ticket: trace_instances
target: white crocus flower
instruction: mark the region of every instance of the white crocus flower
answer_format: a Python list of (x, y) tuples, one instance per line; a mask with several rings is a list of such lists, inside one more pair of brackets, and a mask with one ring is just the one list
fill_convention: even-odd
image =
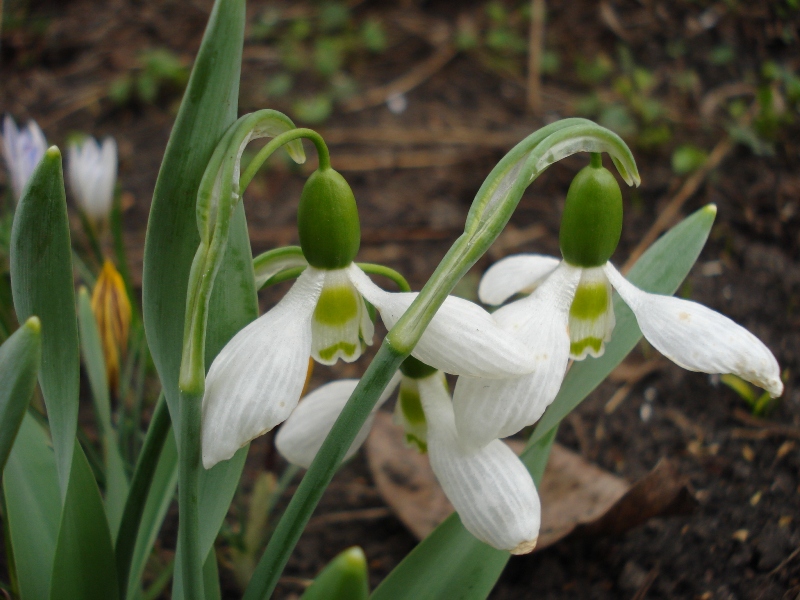
[(530, 295), (500, 308), (493, 315), (500, 326), (519, 335), (539, 360), (538, 369), (522, 377), (491, 381), (462, 376), (457, 383), (454, 398), (458, 430), (463, 437), (480, 444), (513, 434), (538, 420), (559, 390), (569, 359), (580, 360), (589, 354), (596, 357), (603, 355), (605, 341), (609, 340), (615, 323), (611, 293), (612, 286), (633, 312), (644, 336), (662, 354), (683, 368), (706, 373), (732, 373), (765, 389), (773, 396), (779, 396), (783, 390), (778, 363), (768, 348), (752, 334), (723, 315), (692, 301), (644, 292), (630, 283), (610, 263), (594, 268), (580, 268), (554, 258), (537, 255), (518, 255), (501, 260), (487, 271), (479, 286), (479, 297), (486, 304), (500, 304), (515, 294), (536, 289)]
[(112, 207), (118, 164), (116, 143), (112, 138), (108, 137), (104, 139), (101, 146), (93, 137), (86, 137), (81, 144), (71, 144), (68, 151), (68, 170), (70, 187), (81, 208), (92, 221), (99, 222), (107, 220)]
[(29, 121), (27, 127), (18, 129), (11, 115), (5, 115), (3, 122), (3, 154), (11, 175), (11, 181), (14, 197), (18, 201), (27, 182), (47, 149), (47, 145), (44, 135), (34, 120)]
[[(457, 511), (465, 528), (478, 539), (498, 549), (506, 550), (514, 554), (526, 554), (534, 549), (539, 532), (541, 513), (539, 497), (529, 472), (509, 447), (498, 439), (480, 448), (462, 444), (456, 429), (452, 404), (443, 374), (435, 372), (429, 376), (417, 379), (396, 375), (378, 402), (348, 451), (347, 458), (354, 454), (366, 438), (372, 425), (374, 414), (399, 383), (401, 388), (396, 414), (406, 426), (406, 439), (417, 449), (427, 448), (432, 468), (446, 495)], [(276, 445), (280, 453), (291, 463), (308, 468), (357, 384), (357, 380), (343, 380), (324, 385), (307, 396), (280, 429), (276, 437)]]
[[(390, 329), (415, 299), (417, 293), (389, 293), (376, 286), (360, 268), (352, 263), (345, 268), (328, 270), (308, 266), (284, 298), (272, 309), (237, 333), (216, 357), (208, 373), (203, 401), (202, 436), (203, 463), (206, 468), (231, 457), (240, 447), (284, 421), (297, 405), (306, 378), (309, 356), (324, 364), (333, 364), (340, 358), (349, 362), (356, 360), (372, 341), (373, 329), (364, 301), (369, 301), (380, 313), (386, 327)], [(413, 353), (417, 358), (446, 372), (477, 377), (507, 377), (530, 372), (533, 360), (525, 344), (500, 329), (490, 314), (472, 302), (448, 296), (422, 336)]]

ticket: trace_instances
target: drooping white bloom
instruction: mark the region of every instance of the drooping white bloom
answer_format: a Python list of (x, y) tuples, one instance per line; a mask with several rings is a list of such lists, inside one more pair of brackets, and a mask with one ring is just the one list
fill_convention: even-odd
[[(516, 554), (528, 553), (535, 547), (540, 524), (541, 512), (540, 501), (530, 474), (516, 455), (502, 441), (494, 440), (480, 448), (462, 444), (456, 429), (452, 404), (443, 374), (437, 372), (419, 379), (396, 376), (389, 385), (349, 449), (347, 456), (351, 456), (365, 440), (372, 425), (374, 414), (398, 384), (408, 392), (406, 397), (399, 397), (396, 415), (405, 427), (407, 443), (419, 449), (427, 449), (433, 470), (466, 529), (479, 539), (492, 546)], [(343, 380), (322, 386), (303, 400), (277, 433), (276, 445), (280, 453), (291, 463), (308, 468), (356, 385), (357, 380)]]
[(82, 209), (92, 221), (103, 221), (107, 219), (112, 208), (118, 165), (116, 141), (109, 137), (105, 138), (101, 145), (93, 137), (86, 137), (81, 144), (74, 143), (69, 146), (68, 153), (68, 171), (70, 188)]
[(15, 200), (19, 201), (22, 192), (30, 177), (47, 149), (47, 145), (44, 135), (35, 121), (31, 120), (26, 127), (18, 129), (11, 115), (5, 115), (3, 122), (3, 152), (11, 177), (11, 181)]
[[(297, 405), (306, 378), (309, 356), (324, 364), (333, 364), (340, 358), (348, 362), (355, 361), (372, 341), (374, 329), (364, 301), (369, 301), (380, 313), (387, 328), (391, 328), (416, 297), (416, 293), (389, 293), (376, 286), (359, 267), (352, 263), (344, 269), (324, 270), (308, 266), (285, 297), (272, 309), (237, 333), (216, 357), (208, 373), (203, 401), (202, 432), (203, 463), (206, 468), (231, 457), (240, 447), (284, 421)], [(435, 316), (413, 352), (417, 358), (446, 372), (481, 377), (507, 377), (528, 372), (534, 361), (523, 343), (499, 328), (489, 314), (475, 304), (459, 298), (449, 297)]]
[(609, 263), (597, 268), (579, 268), (553, 258), (536, 255), (520, 255), (501, 260), (488, 270), (479, 288), (479, 297), (486, 303), (499, 304), (539, 283), (531, 295), (504, 306), (492, 314), (499, 325), (524, 339), (539, 361), (536, 370), (521, 377), (491, 380), (460, 377), (454, 395), (456, 421), (460, 435), (478, 445), (513, 434), (538, 420), (559, 390), (569, 359), (581, 360), (588, 355), (601, 356), (615, 324), (611, 294), (612, 285), (633, 312), (646, 339), (667, 358), (689, 370), (710, 373), (732, 373), (765, 389), (773, 396), (779, 396), (783, 390), (778, 363), (768, 348), (752, 334), (726, 317), (692, 301), (644, 292), (631, 284)]

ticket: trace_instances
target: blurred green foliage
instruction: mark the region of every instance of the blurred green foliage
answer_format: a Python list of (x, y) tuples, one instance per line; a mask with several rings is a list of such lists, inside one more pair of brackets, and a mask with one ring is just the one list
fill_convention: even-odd
[(294, 114), (300, 122), (315, 124), (325, 121), (330, 115), (336, 102), (349, 98), (357, 92), (357, 86), (345, 68), (366, 55), (383, 53), (390, 44), (382, 22), (372, 17), (357, 19), (345, 2), (329, 1), (315, 4), (315, 10), (308, 12), (286, 10), (270, 7), (260, 13), (250, 27), (249, 42), (261, 42), (278, 49), (280, 70), (268, 79), (261, 90), (270, 99), (286, 98), (291, 104)]
[(138, 57), (137, 66), (128, 73), (114, 80), (109, 87), (108, 93), (110, 100), (119, 105), (126, 105), (135, 100), (148, 104), (155, 103), (163, 89), (175, 92), (182, 91), (188, 81), (189, 69), (182, 59), (166, 48), (158, 48), (142, 52)]

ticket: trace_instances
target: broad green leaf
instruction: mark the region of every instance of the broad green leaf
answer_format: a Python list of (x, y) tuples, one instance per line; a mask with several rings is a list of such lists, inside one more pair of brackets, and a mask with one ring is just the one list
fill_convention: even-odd
[(0, 389), (0, 473), (4, 469), (34, 389), (41, 356), (40, 322), (37, 317), (32, 317), (0, 346), (0, 381), (4, 383)]
[[(242, 0), (219, 1), (215, 4), (166, 152), (154, 193), (147, 233), (143, 275), (144, 319), (151, 351), (175, 422), (178, 415), (178, 378), (181, 359), (187, 288), (190, 268), (199, 243), (195, 207), (198, 185), (217, 142), (236, 117), (246, 3)], [(252, 260), (243, 208), (240, 204), (231, 223), (230, 242), (212, 294), (206, 355), (209, 363), (224, 343), (258, 314), (252, 268)], [(200, 491), (200, 517), (202, 552), (208, 552), (217, 534), (238, 482), (246, 453), (244, 448), (235, 457), (201, 476)], [(181, 570), (176, 565), (174, 585), (179, 588)]]
[(13, 550), (20, 596), (24, 600), (41, 600), (48, 598), (61, 511), (61, 500), (55, 459), (48, 434), (28, 413), (23, 420), (3, 474), (3, 489), (7, 511), (4, 524), (8, 529)]
[[(187, 290), (190, 268), (199, 244), (195, 206), (199, 184), (217, 143), (236, 118), (244, 24), (245, 4), (243, 0), (216, 1), (162, 163), (152, 201), (145, 245), (143, 272), (143, 313), (148, 342), (170, 409), (173, 422), (178, 423), (178, 381), (182, 349)], [(249, 314), (240, 316), (237, 324), (239, 328), (253, 316)], [(232, 225), (232, 235), (246, 235), (246, 231)]]
[(343, 551), (330, 562), (317, 577), (314, 582), (302, 595), (301, 600), (366, 600), (369, 594), (367, 565), (366, 558), (362, 549), (356, 546)]
[(116, 430), (112, 427), (111, 416), (110, 395), (102, 346), (95, 318), (91, 308), (91, 303), (87, 290), (82, 287), (79, 293), (78, 311), (81, 346), (85, 366), (91, 389), (102, 438), (106, 481), (105, 499), (106, 511), (112, 536), (116, 538), (128, 493), (128, 481), (125, 471), (124, 462), (121, 455)]
[(115, 560), (110, 532), (100, 493), (91, 468), (81, 447), (76, 440), (71, 476), (62, 514), (54, 561), (50, 596), (51, 600), (66, 598), (79, 598), (83, 600), (112, 600), (119, 597)]
[(79, 385), (79, 349), (69, 230), (60, 151), (55, 147), (50, 147), (37, 167), (24, 191), (15, 214), (12, 230), (10, 256), (11, 283), (15, 309), (20, 322), (34, 315), (39, 317), (42, 327), (42, 358), (39, 381), (47, 410), (63, 499), (66, 494), (77, 426)]
[(203, 566), (204, 591), (206, 600), (221, 600), (221, 591), (217, 558), (216, 551), (212, 548), (209, 552)]
[[(498, 579), (510, 555), (492, 548), (476, 539), (463, 528), (457, 515), (453, 514), (416, 547), (387, 577), (371, 596), (372, 600), (432, 600), (444, 597), (455, 600), (476, 600), (486, 598)], [(537, 482), (541, 477), (550, 447), (555, 437), (554, 431), (560, 421), (584, 399), (624, 358), (642, 337), (630, 310), (616, 297), (614, 308), (618, 321), (603, 357), (574, 364), (567, 375), (559, 393), (540, 421), (531, 438), (528, 448), (521, 458)], [(630, 281), (645, 290), (665, 294), (674, 293), (691, 269), (704, 245), (716, 215), (716, 207), (711, 205), (699, 210), (668, 232), (644, 253), (628, 275)]]
[(136, 598), (140, 592), (140, 582), (147, 562), (168, 510), (175, 496), (178, 474), (177, 449), (171, 429), (160, 455), (145, 505), (140, 524), (131, 562), (126, 598)]

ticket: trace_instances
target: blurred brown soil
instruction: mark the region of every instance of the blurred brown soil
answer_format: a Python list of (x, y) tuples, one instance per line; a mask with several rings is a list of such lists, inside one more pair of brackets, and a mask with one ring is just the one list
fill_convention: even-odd
[[(642, 375), (604, 382), (561, 427), (558, 440), (602, 467), (633, 482), (649, 471), (662, 457), (669, 457), (690, 481), (700, 506), (691, 516), (655, 519), (623, 535), (588, 538), (570, 537), (541, 552), (512, 559), (491, 597), (497, 600), (532, 598), (795, 599), (800, 590), (800, 451), (800, 261), (800, 129), (794, 123), (780, 137), (773, 156), (755, 156), (747, 147), (731, 145), (719, 164), (687, 196), (678, 218), (712, 201), (719, 213), (708, 243), (682, 291), (749, 328), (773, 350), (788, 376), (784, 398), (766, 420), (749, 419), (744, 402), (716, 378), (687, 372), (668, 362)], [(722, 86), (741, 84), (745, 73), (771, 58), (800, 68), (796, 18), (786, 21), (770, 3), (737, 3), (738, 9), (725, 11), (725, 3), (618, 1), (603, 4), (615, 18), (601, 18), (598, 2), (550, 2), (545, 44), (561, 53), (561, 70), (543, 79), (543, 115), (527, 113), (525, 79), (500, 76), (466, 53), (428, 67), (427, 77), (407, 92), (408, 109), (393, 115), (384, 103), (347, 113), (338, 109), (322, 130), (331, 144), (333, 163), (351, 182), (360, 206), (364, 236), (359, 260), (384, 263), (403, 272), (418, 290), (460, 231), (473, 196), (494, 164), (514, 143), (546, 122), (576, 114), (575, 102), (583, 92), (572, 68), (575, 57), (613, 52), (624, 40), (638, 61), (664, 80), (678, 67), (692, 66), (701, 77), (692, 96), (677, 96), (664, 84), (657, 94), (674, 120), (674, 139), (710, 150), (726, 137), (723, 115), (702, 116), (700, 109)], [(139, 273), (150, 196), (180, 95), (166, 93), (157, 103), (117, 107), (106, 96), (111, 80), (133, 67), (139, 50), (166, 46), (190, 65), (210, 9), (209, 0), (157, 1), (50, 0), (31, 4), (30, 11), (44, 25), (2, 32), (0, 109), (20, 119), (36, 118), (52, 143), (62, 144), (75, 131), (115, 136), (120, 148), (120, 182), (129, 199), (124, 224), (135, 273)], [(276, 597), (294, 597), (334, 555), (355, 543), (368, 555), (373, 588), (416, 543), (381, 500), (361, 454), (338, 473), (294, 553)], [(356, 14), (374, 14), (385, 20), (392, 50), (352, 65), (352, 73), (364, 92), (402, 78), (436, 53), (437, 31), (453, 27), (460, 12), (480, 14), (481, 3), (401, 2), (357, 2)], [(560, 211), (569, 181), (586, 160), (574, 157), (551, 168), (526, 193), (507, 230), (464, 286), (466, 290), (494, 259), (521, 251), (557, 254)], [(293, 220), (304, 175), (278, 164), (254, 180), (246, 201), (254, 252), (297, 241)], [(671, 147), (653, 150), (634, 149), (643, 183), (639, 190), (627, 191), (624, 237), (612, 261), (621, 266), (685, 181), (670, 170)], [(266, 77), (278, 69), (274, 50), (258, 42), (245, 45), (240, 110), (290, 107), (268, 102), (261, 92)], [(247, 495), (256, 473), (267, 467), (282, 468), (266, 436), (254, 444), (241, 489)], [(713, 68), (701, 58), (722, 41), (736, 48), (737, 62)], [(358, 364), (316, 369), (312, 384), (362, 373), (366, 360)], [(680, 60), (667, 59), (666, 46), (680, 38), (691, 48)], [(628, 361), (632, 365), (654, 360), (658, 354), (642, 344)], [(231, 576), (223, 569), (224, 598), (239, 597)], [(712, 9), (721, 16), (705, 29), (699, 25)], [(257, 15), (267, 3), (250, 2), (249, 15)], [(272, 302), (283, 289), (268, 292), (263, 302)], [(781, 41), (787, 26), (793, 39)]]

